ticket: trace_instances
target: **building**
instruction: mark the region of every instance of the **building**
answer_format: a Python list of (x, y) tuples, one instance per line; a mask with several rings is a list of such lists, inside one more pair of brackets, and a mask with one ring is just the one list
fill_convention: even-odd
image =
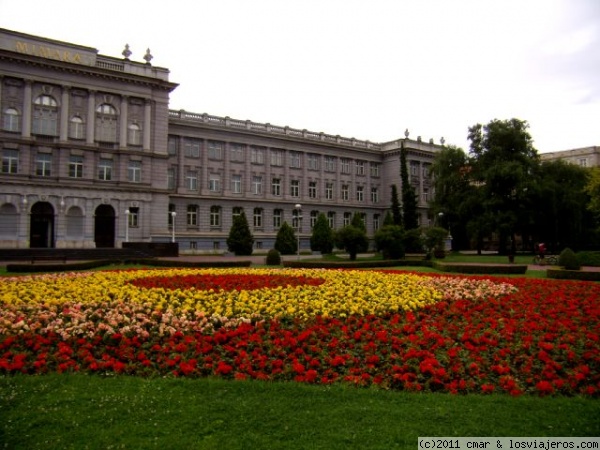
[(102, 56), (93, 48), (0, 29), (0, 92), (2, 168), (0, 174), (0, 247), (45, 247), (70, 248), (119, 247), (123, 241), (167, 242), (176, 239), (182, 252), (224, 252), (233, 216), (245, 212), (254, 235), (256, 248), (271, 249), (278, 229), (285, 220), (300, 231), (303, 248), (308, 248), (311, 228), (319, 213), (325, 213), (334, 229), (349, 223), (354, 212), (363, 215), (370, 236), (380, 227), (391, 202), (391, 185), (400, 186), (400, 148), (406, 147), (411, 181), (418, 195), (420, 223), (427, 226), (431, 221), (428, 204), (433, 192), (429, 171), (434, 155), (444, 146), (406, 136), (391, 142), (379, 143), (256, 122), (169, 109), (169, 93), (178, 86), (169, 80), (169, 70), (152, 66), (149, 49), (142, 62), (131, 61), (127, 45), (121, 58)]
[(541, 156), (542, 161), (550, 161), (561, 160), (584, 167), (595, 167), (600, 166), (600, 147), (596, 146), (554, 152), (542, 153)]

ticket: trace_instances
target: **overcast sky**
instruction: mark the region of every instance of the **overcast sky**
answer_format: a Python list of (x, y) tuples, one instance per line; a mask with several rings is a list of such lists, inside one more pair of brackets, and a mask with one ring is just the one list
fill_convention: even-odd
[(600, 145), (600, 0), (206, 0), (82, 1), (0, 0), (0, 27), (96, 48), (102, 54), (119, 58), (126, 42), (131, 46), (133, 60), (142, 62), (147, 47), (153, 55), (152, 65), (169, 68), (171, 81), (181, 84), (171, 96), (171, 108), (286, 126), (383, 143), (402, 137), (408, 128), (411, 138), (434, 139), (468, 149), (468, 126), (496, 119), (517, 118), (528, 121), (536, 149), (541, 152)]

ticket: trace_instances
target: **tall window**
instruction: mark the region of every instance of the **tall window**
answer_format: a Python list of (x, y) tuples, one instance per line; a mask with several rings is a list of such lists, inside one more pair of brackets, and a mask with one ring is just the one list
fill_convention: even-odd
[(188, 205), (187, 208), (187, 225), (192, 227), (198, 225), (198, 205)]
[(98, 166), (98, 179), (104, 181), (108, 181), (112, 180), (112, 176), (113, 162), (111, 159), (100, 159)]
[(231, 161), (238, 162), (243, 162), (244, 160), (244, 147), (246, 147), (242, 144), (234, 143), (230, 143), (229, 145), (230, 159)]
[(328, 172), (335, 172), (335, 157), (329, 156), (325, 156), (324, 165), (324, 170)]
[(194, 170), (188, 170), (186, 173), (186, 185), (188, 190), (194, 191), (198, 190), (198, 172)]
[(117, 111), (112, 105), (105, 103), (98, 106), (96, 110), (96, 120), (95, 124), (96, 128), (96, 140), (102, 142), (117, 142), (118, 116)]
[(362, 186), (357, 186), (356, 189), (356, 200), (359, 202), (363, 202), (364, 200), (364, 187)]
[(365, 175), (365, 162), (363, 161), (356, 161), (355, 165), (356, 169), (356, 175)]
[(350, 172), (350, 160), (345, 158), (341, 159), (341, 172), (347, 174), (351, 173)]
[(140, 183), (142, 179), (142, 173), (141, 175), (142, 165), (140, 161), (129, 161), (128, 170), (128, 180), (129, 182)]
[(78, 116), (74, 116), (70, 119), (69, 128), (69, 135), (71, 139), (75, 139), (80, 140), (85, 138), (85, 124), (82, 118)]
[(332, 182), (327, 182), (325, 188), (325, 198), (328, 200), (332, 200), (333, 198), (333, 196), (334, 186)]
[(336, 216), (335, 212), (331, 211), (330, 210), (327, 214), (327, 216), (330, 228), (334, 229), (335, 227), (335, 220)]
[(68, 176), (71, 178), (83, 178), (83, 157), (76, 155), (70, 155), (69, 159), (68, 172)]
[(169, 203), (168, 208), (168, 225), (169, 229), (172, 229), (174, 222), (174, 218), (172, 214), (174, 212), (176, 212), (176, 205), (171, 203)]
[(313, 199), (317, 197), (317, 182), (312, 181), (310, 182), (309, 183), (308, 190), (309, 198), (313, 198)]
[(301, 211), (295, 208), (292, 212), (292, 227), (298, 231), (301, 231), (300, 227), (301, 217)]
[(210, 226), (213, 227), (220, 227), (221, 223), (221, 208), (218, 206), (211, 206), (210, 211)]
[(231, 178), (231, 189), (232, 193), (236, 193), (237, 194), (242, 193), (242, 175), (238, 174), (234, 174)]
[(373, 227), (374, 231), (377, 231), (380, 227), (380, 215), (378, 214), (374, 214), (373, 217)]
[(254, 208), (253, 213), (253, 222), (254, 228), (262, 228), (263, 226), (263, 209), (261, 208)]
[(128, 220), (129, 222), (129, 227), (134, 228), (140, 227), (139, 226), (139, 207), (130, 207), (129, 210)]
[(42, 176), (46, 177), (51, 176), (52, 170), (52, 154), (37, 154), (36, 159), (36, 176)]
[(301, 156), (300, 152), (292, 151), (291, 151), (289, 155), (290, 155), (290, 167), (295, 168), (300, 168), (301, 166)]
[(377, 163), (370, 163), (370, 175), (373, 177), (379, 177), (380, 175), (380, 165)]
[(3, 149), (2, 154), (2, 173), (7, 174), (18, 174), (18, 168), (19, 154), (18, 150), (10, 149)]
[(299, 197), (300, 195), (300, 181), (298, 180), (293, 180), (291, 181), (290, 190), (290, 195), (293, 197)]
[(173, 156), (177, 154), (179, 146), (179, 137), (170, 135), (168, 137), (168, 154)]
[(6, 131), (15, 132), (19, 132), (21, 129), (20, 119), (20, 115), (17, 109), (13, 108), (7, 108), (4, 112), (3, 129)]
[(283, 212), (283, 210), (279, 209), (275, 209), (273, 212), (273, 228), (276, 230), (280, 228), (282, 224)]
[(176, 187), (176, 172), (175, 168), (172, 167), (167, 169), (167, 188), (170, 189), (175, 189)]
[(343, 226), (346, 226), (350, 225), (351, 221), (351, 213), (349, 212), (345, 212), (343, 216)]
[(307, 159), (307, 165), (309, 170), (318, 170), (319, 168), (319, 155), (315, 154), (308, 154)]
[(264, 155), (265, 149), (262, 147), (251, 146), (251, 163), (256, 164), (264, 164)]
[(58, 134), (58, 105), (55, 99), (48, 95), (40, 95), (34, 100), (33, 120), (32, 133), (37, 134), (55, 136)]
[(252, 183), (252, 193), (256, 195), (258, 195), (262, 194), (262, 177), (260, 176), (253, 176)]
[(374, 203), (378, 203), (379, 201), (379, 194), (378, 187), (372, 187), (371, 190), (371, 202)]
[(282, 166), (283, 164), (283, 150), (274, 149), (270, 149), (270, 162), (272, 166)]
[(310, 213), (310, 225), (311, 229), (314, 228), (315, 223), (316, 223), (319, 212), (320, 211), (314, 210), (313, 209)]
[(184, 141), (184, 156), (191, 158), (200, 158), (200, 150), (202, 143), (201, 139), (186, 138)]
[(341, 196), (343, 201), (348, 201), (349, 199), (349, 185), (345, 184), (344, 183), (341, 187)]
[(281, 196), (281, 179), (279, 178), (273, 178), (272, 181), (272, 195), (277, 196)]
[(142, 141), (142, 131), (140, 125), (136, 123), (131, 123), (128, 127), (128, 144), (133, 146), (137, 146), (141, 145)]
[(220, 160), (222, 160), (225, 143), (220, 141), (208, 141), (208, 155), (209, 159)]
[(210, 174), (209, 177), (209, 191), (214, 192), (220, 192), (221, 190), (221, 182), (220, 175), (218, 174)]

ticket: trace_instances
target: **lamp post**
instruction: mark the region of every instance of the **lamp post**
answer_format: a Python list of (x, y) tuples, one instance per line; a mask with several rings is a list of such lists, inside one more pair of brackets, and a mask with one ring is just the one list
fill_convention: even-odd
[(170, 213), (172, 218), (172, 233), (171, 242), (174, 243), (175, 241), (175, 219), (177, 214), (175, 211), (171, 211)]
[(300, 232), (301, 228), (300, 224), (302, 219), (301, 212), (302, 205), (301, 204), (297, 204), (296, 203), (295, 208), (297, 211), (297, 260), (300, 260)]
[(129, 242), (129, 222), (130, 210), (128, 209), (125, 210), (126, 219), (125, 238), (125, 242)]

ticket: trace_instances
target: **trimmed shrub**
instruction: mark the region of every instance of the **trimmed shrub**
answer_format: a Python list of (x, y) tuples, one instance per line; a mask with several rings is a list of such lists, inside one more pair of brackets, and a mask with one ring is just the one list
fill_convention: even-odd
[(581, 265), (575, 254), (571, 249), (567, 247), (560, 253), (558, 261), (558, 265), (565, 268), (567, 270), (580, 270)]
[(274, 249), (272, 249), (267, 253), (266, 260), (266, 265), (275, 266), (281, 265), (281, 256), (278, 250)]
[(329, 221), (324, 213), (320, 213), (314, 225), (312, 234), (310, 238), (311, 251), (319, 251), (323, 254), (328, 254), (332, 253), (333, 247), (333, 231), (329, 225)]
[(293, 228), (285, 221), (281, 226), (277, 233), (274, 248), (278, 251), (283, 255), (292, 255), (296, 253), (298, 244), (296, 235)]
[(404, 235), (404, 231), (401, 226), (393, 225), (385, 225), (375, 233), (374, 239), (375, 241), (377, 250), (381, 252), (384, 259), (399, 259), (404, 257), (405, 255), (403, 239)]
[(240, 213), (242, 214), (233, 217), (233, 223), (228, 236), (227, 241), (228, 250), (238, 256), (247, 256), (252, 255), (254, 239), (252, 234), (244, 212)]

